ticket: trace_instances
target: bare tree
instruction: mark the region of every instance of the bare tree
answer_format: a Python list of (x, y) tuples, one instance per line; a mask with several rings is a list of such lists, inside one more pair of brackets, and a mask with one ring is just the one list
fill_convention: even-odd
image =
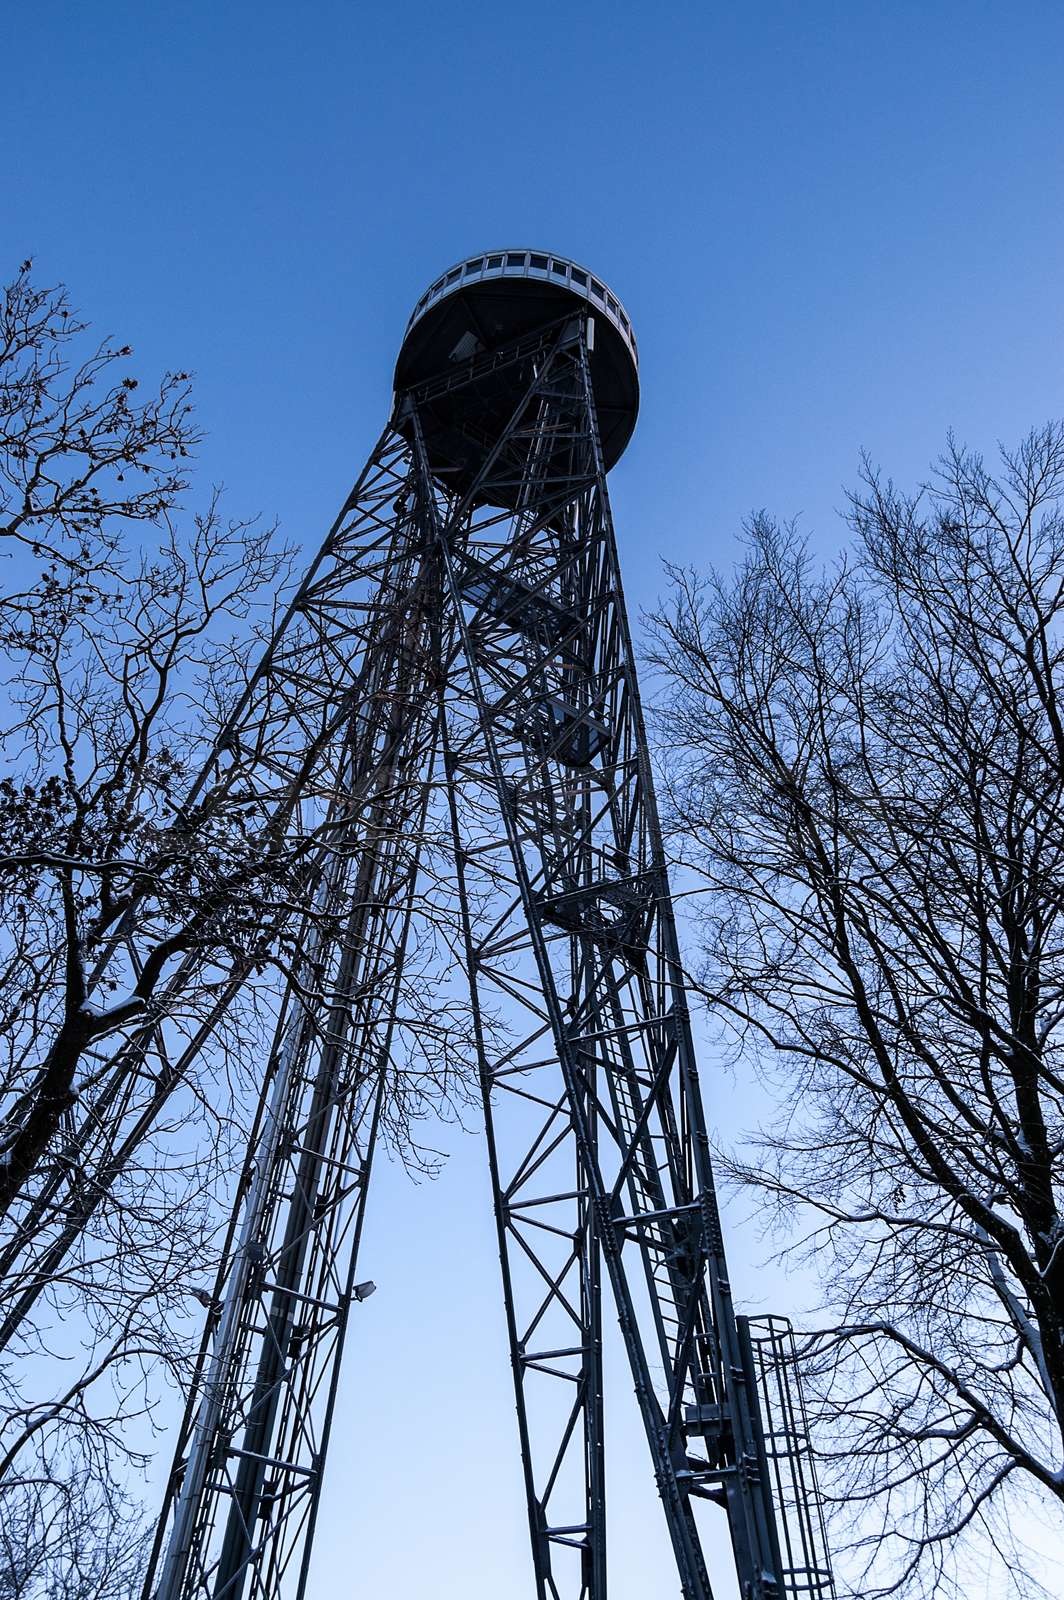
[[(186, 375), (168, 375), (149, 399), (139, 399), (126, 346), (90, 345), (62, 290), (35, 288), (25, 264), (0, 307), (0, 545), (9, 561), (0, 599), (0, 654), (9, 708), (0, 730), (9, 769), (0, 784), (0, 1488), (10, 1529), (49, 1527), (48, 1556), (0, 1574), (15, 1596), (121, 1593), (133, 1534), (123, 1485), (149, 1455), (162, 1373), (181, 1374), (256, 1099), (283, 980), (316, 981), (301, 956), (311, 915), (323, 947), (343, 943), (351, 914), (314, 894), (331, 858), (359, 854), (361, 835), (336, 820), (357, 812), (360, 796), (344, 786), (343, 730), (360, 683), (340, 675), (313, 629), (293, 624), (285, 638), (285, 672), (260, 670), (288, 560), (272, 529), (224, 518), (217, 495), (198, 517), (183, 514), (184, 460), (195, 445)], [(460, 1083), (466, 1054), (463, 1012), (446, 990), (431, 879), (431, 840), (411, 837), (402, 846), (429, 861), (425, 908), (410, 954), (384, 1126), (404, 1157), (417, 1159), (412, 1122)], [(76, 1485), (92, 1482), (101, 1567), (91, 1566)], [(367, 627), (408, 627), (377, 600)], [(364, 583), (373, 592), (381, 553), (368, 551)], [(312, 1013), (328, 1014), (330, 993), (305, 995)]]
[(60, 1479), (50, 1471), (43, 1476), (23, 1480), (14, 1488), (0, 1489), (0, 1600), (116, 1600), (125, 1600), (134, 1590), (143, 1558), (144, 1533), (131, 1506), (85, 1471)]
[(1037, 1592), (1018, 1506), (1064, 1534), (1064, 665), (1064, 426), (1034, 432), (994, 473), (952, 442), (928, 485), (910, 497), (868, 469), (849, 506), (855, 551), (831, 572), (818, 571), (798, 533), (760, 514), (748, 528), (748, 554), (732, 580), (676, 571), (670, 601), (654, 620), (657, 661), (669, 674), (662, 714), (672, 820), (685, 869), (702, 883), (700, 988), (745, 1061), (759, 1060), (783, 1103), (738, 1176), (756, 1187), (821, 1280), (825, 1321), (805, 1342), (806, 1380), (817, 1400), (823, 1477), (836, 1507), (835, 1536), (849, 1544), (859, 1594), (965, 1595), (990, 1562), (1002, 1592)]

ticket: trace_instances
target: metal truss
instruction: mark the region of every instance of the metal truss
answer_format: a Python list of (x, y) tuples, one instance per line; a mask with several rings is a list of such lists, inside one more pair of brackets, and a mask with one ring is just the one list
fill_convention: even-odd
[[(408, 449), (398, 436), (387, 434), (365, 473), (326, 556), (324, 576), (304, 584), (295, 617), (320, 648), (344, 652), (328, 666), (329, 681), (341, 690), (333, 704), (315, 706), (307, 681), (306, 713), (320, 765), (330, 772), (316, 905), (299, 942), (302, 951), (286, 993), (214, 1296), (214, 1305), (186, 1413), (144, 1593), (169, 1597), (271, 1596), (302, 1591), (354, 1279), (367, 1186), (385, 1098), (393, 1089), (393, 1042), (412, 930), (439, 723), (428, 682), (428, 643), (438, 630), (438, 604), (413, 517), (402, 515), (409, 482)], [(245, 701), (269, 708), (280, 671), (298, 688), (290, 662), (305, 670), (307, 644), (276, 641)], [(232, 740), (271, 738), (270, 718), (235, 724)], [(311, 597), (348, 621), (342, 638), (331, 641)], [(371, 562), (374, 580), (368, 596), (359, 594)]]
[[(355, 815), (360, 785), (368, 791), (375, 779), (371, 769), (353, 781), (349, 770), (351, 721), (371, 699), (382, 623), (390, 605), (398, 550), (407, 548), (401, 502), (411, 476), (408, 444), (388, 428), (304, 576), (181, 805), (186, 816), (208, 807), (223, 809), (230, 794), (240, 791), (244, 828), (268, 849), (283, 849), (304, 862), (304, 894), (309, 901), (331, 855), (359, 853), (360, 841), (353, 823), (337, 829), (335, 819)], [(178, 958), (143, 1021), (133, 1021), (96, 1063), (95, 1086), (72, 1112), (55, 1158), (16, 1210), (0, 1259), (0, 1275), (21, 1285), (0, 1322), (0, 1350), (12, 1338), (83, 1233), (97, 1209), (175, 1095), (180, 1095), (202, 1052), (210, 1050), (249, 977), (248, 971), (212, 969), (197, 949)], [(96, 960), (89, 988), (105, 980), (120, 991), (131, 986), (153, 946), (166, 932), (148, 895), (138, 897)]]
[[(282, 636), (234, 714), (232, 739), (267, 738), (274, 673), (315, 692), (313, 651), (333, 650), (332, 618), (359, 617), (336, 644), (348, 688), (289, 731), (292, 762), (301, 736), (328, 777), (312, 795), (334, 841), (315, 893), (350, 918), (345, 936), (308, 946), (285, 1003), (192, 1397), (144, 1599), (279, 1600), (303, 1595), (377, 1124), (387, 1094), (392, 1022), (416, 911), (419, 852), (434, 794), (442, 795), (452, 851), (460, 957), (469, 980), (538, 1600), (607, 1600), (607, 1546), (602, 1325), (608, 1283), (685, 1600), (712, 1600), (703, 1540), (705, 1518), (726, 1514), (743, 1600), (832, 1594), (798, 1411), (776, 1404), (767, 1446), (757, 1392), (786, 1368), (734, 1313), (589, 371), (589, 318), (581, 313), (409, 390), (287, 620), (299, 636), (315, 591), (323, 605), (292, 659)], [(519, 373), (521, 398), (508, 422), (477, 433), (480, 470), (459, 492), (430, 461), (423, 422), (442, 392), (476, 386), (507, 363)]]
[[(606, 1596), (599, 1261), (609, 1279), (684, 1594), (698, 1600), (712, 1593), (693, 1505), (700, 1500), (724, 1505), (745, 1595), (782, 1595), (785, 1581), (759, 1430), (731, 1302), (698, 1080), (595, 418), (583, 321), (574, 317), (544, 342), (520, 411), (488, 457), (475, 488), (456, 506), (439, 492), (420, 447), (421, 493), (431, 505), (461, 642), (461, 657), (450, 677), (450, 766), (466, 904), (479, 898), (492, 908), (469, 938), (468, 962), (479, 1004), (508, 1019), (512, 1038), (505, 1052), (481, 1063), (538, 1591), (544, 1596)], [(517, 504), (508, 518), (467, 508)]]

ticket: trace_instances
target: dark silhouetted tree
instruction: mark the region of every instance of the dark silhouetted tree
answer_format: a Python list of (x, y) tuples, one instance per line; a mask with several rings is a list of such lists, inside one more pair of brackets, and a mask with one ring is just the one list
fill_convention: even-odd
[[(161, 1371), (180, 1376), (211, 1277), (217, 1240), (260, 1085), (282, 981), (297, 967), (304, 989), (318, 980), (301, 955), (310, 916), (323, 949), (349, 936), (350, 909), (314, 895), (330, 857), (358, 854), (361, 838), (330, 823), (330, 805), (357, 806), (329, 752), (348, 709), (329, 680), (327, 654), (307, 630), (286, 634), (287, 683), (260, 689), (253, 737), (231, 737), (231, 708), (247, 699), (288, 564), (272, 530), (224, 518), (216, 495), (199, 516), (184, 512), (185, 462), (196, 442), (186, 374), (169, 375), (147, 396), (130, 374), (129, 348), (91, 342), (62, 290), (36, 288), (26, 264), (0, 301), (0, 556), (0, 672), (8, 700), (0, 724), (7, 773), (0, 781), (0, 1521), (9, 1536), (0, 1553), (0, 1595), (98, 1600), (124, 1591), (137, 1542), (129, 1520), (130, 1475), (150, 1454)], [(383, 1120), (394, 1146), (416, 1160), (411, 1120), (448, 1095), (465, 1062), (466, 1032), (458, 1005), (425, 975), (434, 940), (412, 941)], [(32, 1543), (45, 1526), (41, 1552), (17, 1549), (19, 1528)], [(331, 994), (310, 991), (310, 1010), (326, 1015)]]
[(671, 820), (685, 869), (702, 883), (700, 989), (745, 1060), (758, 1059), (783, 1102), (752, 1157), (735, 1168), (797, 1236), (823, 1288), (823, 1326), (805, 1340), (803, 1357), (837, 1540), (850, 1543), (859, 1594), (966, 1595), (994, 1561), (1002, 1591), (1036, 1592), (1017, 1507), (1036, 1509), (1064, 1536), (1064, 623), (1064, 427), (1051, 425), (1033, 434), (994, 471), (952, 443), (927, 486), (911, 497), (868, 470), (850, 506), (854, 553), (829, 574), (818, 570), (799, 534), (760, 515), (749, 525), (747, 558), (730, 580), (675, 571), (671, 598), (655, 620), (656, 656), (669, 678), (662, 714)]

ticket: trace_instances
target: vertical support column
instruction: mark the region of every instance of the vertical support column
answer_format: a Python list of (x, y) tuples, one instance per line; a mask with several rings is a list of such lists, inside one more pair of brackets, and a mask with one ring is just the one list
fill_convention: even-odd
[[(413, 516), (393, 489), (392, 554), (366, 610), (362, 668), (344, 727), (339, 791), (320, 824), (325, 866), (319, 906), (300, 945), (265, 1085), (271, 1101), (249, 1155), (232, 1250), (219, 1277), (220, 1317), (198, 1407), (187, 1414), (188, 1457), (178, 1456), (172, 1480), (174, 1512), (158, 1589), (150, 1572), (144, 1592), (161, 1600), (266, 1600), (303, 1591), (354, 1281), (369, 1177), (385, 1093), (392, 1093), (391, 1056), (416, 914), (418, 875), (439, 737), (428, 641), (439, 608)], [(342, 573), (332, 580), (336, 607), (344, 606)]]
[[(567, 1093), (542, 1023), (526, 1038), (517, 1037), (501, 1016), (511, 978), (519, 984), (524, 935), (508, 925), (504, 939), (493, 938), (506, 918), (478, 917), (485, 874), (498, 885), (497, 867), (508, 860), (494, 792), (472, 808), (465, 805), (467, 776), (480, 789), (480, 727), (464, 705), (463, 668), (457, 660), (440, 690), (445, 766), (461, 912), (464, 959), (473, 1003), (489, 1169), (496, 1225), (537, 1600), (607, 1600), (600, 1250), (591, 1198), (573, 1137)], [(539, 515), (552, 419), (548, 402), (553, 340), (543, 351), (526, 402), (538, 417), (530, 467), (521, 485), (514, 537), (522, 540)], [(422, 497), (438, 534), (440, 508), (422, 454)], [(420, 430), (415, 410), (409, 419), (420, 451)], [(584, 1109), (592, 1125), (596, 1114), (592, 1097)], [(573, 974), (574, 989), (582, 985), (582, 962)]]
[[(463, 847), (492, 909), (468, 956), (480, 992), (487, 981), (513, 1014), (512, 1043), (489, 1064), (495, 1106), (504, 1092), (526, 1108), (522, 1161), (510, 1181), (495, 1177), (505, 1251), (532, 1264), (555, 1297), (566, 1269), (533, 1240), (552, 1231), (547, 1208), (587, 1197), (590, 1233), (603, 1253), (685, 1597), (710, 1600), (711, 1588), (693, 1503), (701, 1499), (726, 1506), (745, 1600), (777, 1600), (783, 1585), (768, 1488), (757, 1455), (753, 1397), (742, 1371), (628, 629), (624, 612), (582, 327), (576, 319), (542, 361), (520, 411), (464, 500), (440, 501), (437, 532), (463, 657), (451, 680), (451, 721), (461, 727), (453, 779), (483, 819), (494, 806), (501, 828)], [(570, 1148), (580, 1178), (571, 1194), (556, 1183), (527, 1202), (521, 1196), (528, 1174), (557, 1170), (563, 1148)], [(591, 1517), (577, 1529), (544, 1526), (540, 1494), (530, 1508), (534, 1545), (578, 1532), (587, 1549)], [(531, 1349), (519, 1321), (510, 1323), (521, 1373), (564, 1353)], [(509, 524), (491, 505), (506, 504), (518, 455), (526, 473)], [(556, 1437), (533, 1424), (524, 1394), (531, 1457)], [(589, 1301), (572, 1318), (585, 1334), (599, 1291), (589, 1283)], [(491, 477), (501, 455), (507, 476)]]

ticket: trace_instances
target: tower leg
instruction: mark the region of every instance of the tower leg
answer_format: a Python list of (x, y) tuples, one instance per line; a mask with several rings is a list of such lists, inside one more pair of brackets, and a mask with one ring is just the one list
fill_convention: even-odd
[[(317, 914), (308, 921), (263, 1089), (269, 1096), (249, 1157), (217, 1290), (219, 1318), (198, 1391), (191, 1399), (171, 1485), (168, 1544), (155, 1589), (155, 1562), (144, 1590), (161, 1600), (233, 1600), (302, 1594), (352, 1294), (370, 1170), (384, 1106), (397, 1104), (396, 1028), (413, 976), (410, 966), (417, 933), (419, 871), (439, 733), (428, 650), (440, 609), (432, 588), (436, 557), (426, 563), (415, 518), (392, 510), (389, 562), (365, 616), (358, 689), (342, 729), (335, 797), (320, 826), (325, 858)], [(342, 574), (334, 573), (330, 605), (343, 606)], [(367, 536), (377, 538), (382, 520), (370, 509)]]
[(543, 1050), (542, 1028), (516, 1048), (505, 1046), (488, 1022), (495, 969), (491, 943), (475, 936), (470, 908), (472, 838), (462, 832), (458, 797), (463, 769), (450, 744), (444, 722), (447, 774), (465, 960), (473, 1003), (485, 1129), (537, 1600), (571, 1594), (582, 1600), (606, 1600), (605, 1504), (600, 1252), (589, 1194), (575, 1152), (566, 1095), (554, 1060), (528, 1062)]
[[(554, 1440), (577, 1436), (578, 1409), (534, 1422), (529, 1399), (532, 1373), (580, 1386), (585, 1353), (598, 1339), (594, 1259), (602, 1252), (685, 1597), (711, 1600), (696, 1503), (725, 1507), (745, 1600), (774, 1600), (783, 1590), (770, 1496), (757, 1446), (756, 1405), (742, 1365), (717, 1212), (705, 1125), (589, 380), (584, 326), (576, 318), (552, 334), (529, 369), (529, 390), (472, 488), (462, 498), (434, 492), (420, 435), (417, 392), (410, 395), (408, 420), (434, 520), (462, 654), (450, 675), (447, 696), (453, 778), (464, 817), (465, 901), (483, 907), (467, 956), (482, 1012), (490, 1009), (509, 1034), (486, 1063), (494, 1184), (522, 1431), (537, 1579), (560, 1594), (544, 1551), (575, 1533), (584, 1549), (602, 1537), (588, 1510), (580, 1524), (558, 1524), (542, 1511), (564, 1480)], [(554, 1346), (537, 1339), (545, 1312), (566, 1308), (571, 1332)], [(542, 1286), (531, 1318), (518, 1314), (518, 1270)], [(500, 1120), (504, 1101), (523, 1109), (521, 1136)], [(514, 460), (522, 462), (521, 489), (514, 495)], [(576, 1292), (580, 1260), (589, 1299)]]

